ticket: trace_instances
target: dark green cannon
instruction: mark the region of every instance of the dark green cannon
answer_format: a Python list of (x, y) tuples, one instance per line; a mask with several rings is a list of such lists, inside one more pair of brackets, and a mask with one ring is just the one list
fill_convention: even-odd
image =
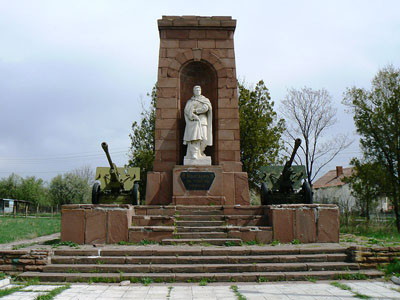
[(261, 202), (263, 205), (282, 204), (292, 204), (299, 203), (310, 204), (313, 202), (312, 195), (312, 191), (310, 186), (306, 179), (305, 166), (302, 165), (298, 166), (292, 166), (296, 153), (301, 144), (301, 140), (296, 138), (295, 143), (290, 159), (286, 162), (284, 166), (267, 166), (261, 167), (260, 171), (262, 175), (263, 181), (261, 184)]
[(138, 204), (139, 194), (140, 168), (124, 167), (118, 167), (113, 163), (109, 152), (107, 143), (103, 142), (101, 145), (106, 155), (110, 167), (97, 167), (96, 170), (95, 182), (92, 188), (92, 204)]

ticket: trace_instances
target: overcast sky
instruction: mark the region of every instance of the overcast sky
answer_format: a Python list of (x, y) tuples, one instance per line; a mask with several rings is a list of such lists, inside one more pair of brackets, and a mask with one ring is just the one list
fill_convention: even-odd
[[(127, 153), (130, 145), (129, 135), (133, 121), (139, 121), (143, 102), (148, 103), (146, 96), (157, 80), (159, 39), (157, 20), (163, 15), (228, 15), (236, 19), (235, 46), (238, 77), (250, 83), (264, 80), (277, 107), (290, 87), (299, 88), (306, 86), (316, 89), (325, 88), (330, 92), (338, 109), (338, 125), (329, 133), (343, 132), (354, 136), (355, 130), (351, 115), (345, 113), (341, 104), (343, 91), (353, 85), (369, 88), (371, 80), (378, 70), (390, 63), (400, 68), (400, 1), (250, 1), (192, 1), (64, 0), (35, 1), (0, 0), (0, 177), (5, 177), (14, 172), (24, 177), (34, 175), (49, 181), (58, 174), (87, 165), (94, 167), (108, 164), (100, 146), (101, 141), (107, 141), (116, 164), (122, 165), (128, 161)], [(329, 165), (327, 170), (339, 165), (347, 166), (351, 157), (359, 155), (357, 142)]]

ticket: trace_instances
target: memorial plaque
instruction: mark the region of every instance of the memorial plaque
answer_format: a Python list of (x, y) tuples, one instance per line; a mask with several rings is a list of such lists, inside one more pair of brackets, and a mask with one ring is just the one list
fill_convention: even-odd
[(187, 191), (188, 190), (209, 190), (215, 178), (215, 173), (213, 172), (183, 172), (179, 175)]

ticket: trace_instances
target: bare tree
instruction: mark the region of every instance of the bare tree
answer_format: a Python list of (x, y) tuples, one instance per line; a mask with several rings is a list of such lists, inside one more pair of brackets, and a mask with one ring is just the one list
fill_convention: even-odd
[(88, 184), (90, 186), (92, 186), (95, 180), (95, 173), (91, 166), (89, 165), (83, 165), (82, 167), (75, 169), (71, 172), (74, 174), (85, 180)]
[(352, 143), (345, 134), (339, 134), (323, 142), (323, 137), (327, 129), (336, 123), (336, 109), (332, 107), (332, 98), (326, 89), (315, 90), (305, 87), (299, 90), (292, 88), (288, 90), (288, 93), (282, 102), (281, 109), (282, 114), (286, 117), (287, 125), (286, 135), (290, 141), (289, 144), (297, 138), (302, 137), (303, 142), (300, 147), (301, 151), (297, 153), (298, 162), (305, 165), (307, 178), (310, 185), (322, 168), (334, 159), (338, 154)]

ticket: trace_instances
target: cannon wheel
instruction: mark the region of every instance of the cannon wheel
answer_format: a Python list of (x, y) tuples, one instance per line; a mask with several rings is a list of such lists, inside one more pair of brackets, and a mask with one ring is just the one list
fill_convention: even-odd
[(269, 205), (272, 203), (268, 203), (271, 201), (269, 201), (268, 188), (267, 184), (263, 182), (261, 185), (261, 204), (264, 205)]
[(100, 185), (100, 183), (99, 182), (95, 182), (93, 185), (92, 190), (92, 204), (99, 204)]
[(313, 197), (311, 188), (308, 182), (304, 180), (302, 188), (305, 202), (307, 204), (312, 204), (313, 202)]
[(139, 186), (138, 182), (135, 182), (132, 190), (132, 204), (134, 205), (138, 205), (139, 198), (138, 195), (139, 190)]

